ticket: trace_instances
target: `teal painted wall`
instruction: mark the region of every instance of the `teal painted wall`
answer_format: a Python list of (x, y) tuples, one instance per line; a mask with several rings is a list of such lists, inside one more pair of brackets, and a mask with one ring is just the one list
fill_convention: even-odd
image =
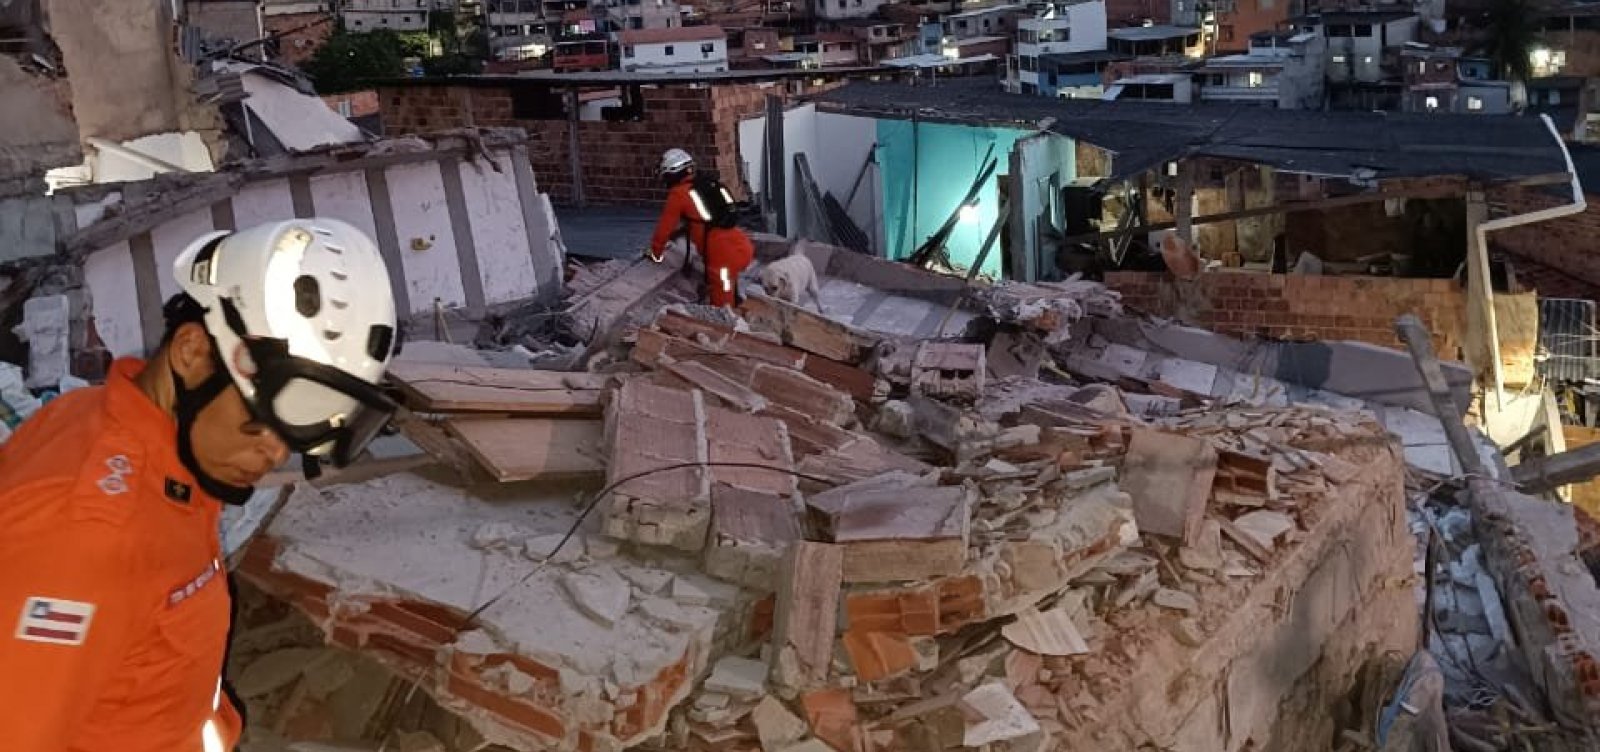
[[(959, 221), (947, 244), (953, 264), (963, 271), (971, 267), (997, 215), (999, 198), (995, 181), (1009, 170), (1009, 156), (1014, 143), (1031, 132), (1017, 129), (938, 124), (884, 119), (877, 122), (877, 138), (883, 187), (885, 240), (889, 258), (904, 259), (955, 211), (980, 169), (987, 149), (992, 142), (999, 167), (980, 191), (976, 221)], [(998, 239), (979, 273), (997, 278), (1001, 271), (1001, 254)], [(913, 176), (918, 176), (920, 186), (912, 186)]]

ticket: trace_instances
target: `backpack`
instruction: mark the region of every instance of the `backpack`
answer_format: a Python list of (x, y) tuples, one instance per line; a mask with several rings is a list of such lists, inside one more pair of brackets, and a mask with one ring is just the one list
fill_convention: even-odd
[(737, 208), (733, 196), (713, 175), (696, 172), (690, 190), (699, 218), (711, 228), (732, 228), (736, 226), (738, 218)]

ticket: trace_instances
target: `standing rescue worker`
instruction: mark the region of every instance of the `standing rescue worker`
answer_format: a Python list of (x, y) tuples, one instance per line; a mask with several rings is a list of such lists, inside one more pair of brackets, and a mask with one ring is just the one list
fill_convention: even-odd
[(0, 452), (0, 627), (0, 750), (7, 752), (228, 752), (242, 732), (241, 716), (220, 682), (232, 610), (219, 541), (220, 503), (243, 504), (258, 481), (294, 453), (346, 465), (392, 416), (395, 406), (377, 388), (396, 342), (395, 313), (385, 266), (375, 245), (352, 226), (333, 220), (301, 219), (203, 236), (178, 256), (174, 270), (180, 290), (165, 306), (166, 329), (158, 351), (147, 361), (124, 357), (114, 363), (104, 385), (64, 393), (23, 424)]
[(651, 241), (649, 253), (653, 261), (662, 263), (667, 244), (680, 229), (685, 229), (690, 244), (699, 250), (704, 260), (709, 305), (720, 307), (733, 307), (738, 303), (737, 282), (739, 276), (752, 262), (754, 255), (753, 243), (743, 230), (736, 227), (714, 227), (706, 199), (695, 195), (695, 165), (692, 157), (684, 150), (674, 148), (664, 153), (659, 169), (660, 176), (670, 187), (669, 194)]

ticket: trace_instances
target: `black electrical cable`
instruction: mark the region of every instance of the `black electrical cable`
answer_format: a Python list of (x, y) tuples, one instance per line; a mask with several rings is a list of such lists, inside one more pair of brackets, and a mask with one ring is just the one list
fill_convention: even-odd
[(786, 474), (798, 478), (833, 486), (839, 485), (839, 481), (796, 471), (792, 469), (760, 463), (742, 462), (682, 462), (637, 472), (612, 482), (595, 493), (554, 548), (539, 561), (536, 566), (520, 579), (470, 612), (462, 623), (463, 630), (471, 626), (480, 615), (507, 595), (524, 584), (533, 576), (543, 570), (545, 564), (553, 560), (562, 549), (579, 530), (589, 515), (602, 499), (623, 484), (658, 473), (684, 469), (721, 467), (763, 469)]

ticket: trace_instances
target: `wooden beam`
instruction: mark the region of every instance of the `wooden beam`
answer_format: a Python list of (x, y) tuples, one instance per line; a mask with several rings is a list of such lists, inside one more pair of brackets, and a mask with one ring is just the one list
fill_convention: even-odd
[[(1401, 198), (1433, 199), (1462, 197), (1465, 193), (1465, 187), (1431, 186), (1408, 189), (1368, 193), (1302, 202), (1292, 202), (1257, 208), (1194, 217), (1188, 220), (1190, 226), (1237, 220), (1283, 213), (1324, 210)], [(1174, 222), (1163, 222), (1142, 225), (1123, 229), (1092, 233), (1085, 233), (1065, 238), (1062, 243), (1067, 245), (1100, 241), (1132, 235), (1176, 229), (1179, 225)]]
[(1405, 314), (1396, 321), (1395, 328), (1398, 336), (1406, 344), (1434, 407), (1435, 414), (1444, 429), (1448, 441), (1466, 474), (1480, 476), (1484, 473), (1483, 463), (1460, 417), (1462, 413), (1455, 404), (1452, 393), (1433, 350), (1427, 329), (1415, 315)]
[(1595, 443), (1573, 450), (1525, 461), (1511, 468), (1513, 479), (1525, 494), (1538, 494), (1553, 490), (1561, 486), (1586, 481), (1600, 474), (1600, 443)]

